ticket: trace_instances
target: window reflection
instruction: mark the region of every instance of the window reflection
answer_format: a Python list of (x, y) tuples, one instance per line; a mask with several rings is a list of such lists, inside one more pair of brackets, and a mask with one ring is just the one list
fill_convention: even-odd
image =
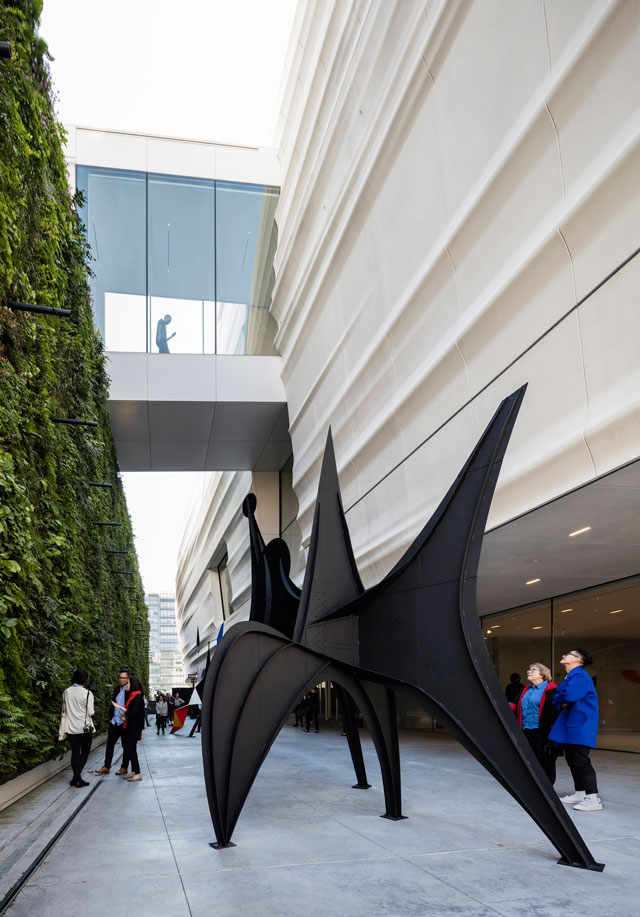
[(640, 751), (640, 578), (636, 577), (619, 583), (610, 584), (554, 600), (553, 618), (554, 622), (555, 648), (553, 672), (556, 679), (562, 676), (558, 660), (563, 653), (577, 645), (586, 648), (595, 660), (589, 671), (595, 680), (599, 699), (600, 724), (598, 738), (598, 747)]
[(269, 187), (230, 182), (216, 182), (216, 285), (218, 338), (216, 352), (227, 354), (266, 354), (275, 353), (274, 339), (277, 328), (269, 309), (274, 279), (273, 260), (277, 243), (275, 213), (279, 190)]
[(551, 636), (551, 602), (545, 602), (514, 611), (483, 618), (482, 623), (482, 630), (490, 657), (497, 672), (503, 690), (509, 682), (510, 674), (518, 672), (522, 684), (526, 683), (526, 670), (531, 662), (540, 662), (553, 669), (551, 662), (552, 655)]
[[(102, 335), (107, 350), (146, 351), (146, 177), (145, 173), (78, 167), (77, 176), (78, 186), (85, 196), (85, 206), (82, 213), (93, 260), (91, 265), (94, 275), (90, 280), (95, 323)], [(141, 321), (141, 313), (145, 316), (144, 326)]]

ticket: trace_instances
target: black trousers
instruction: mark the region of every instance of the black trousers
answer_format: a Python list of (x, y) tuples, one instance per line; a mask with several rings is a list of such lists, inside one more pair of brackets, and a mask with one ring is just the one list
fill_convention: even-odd
[(523, 729), (524, 734), (537, 759), (542, 767), (551, 784), (555, 784), (556, 774), (556, 755), (545, 753), (544, 748), (546, 742), (546, 738), (539, 729)]
[(156, 716), (157, 734), (161, 734), (160, 733), (161, 728), (164, 735), (166, 726), (167, 716), (158, 714)]
[(131, 771), (134, 773), (140, 773), (140, 768), (137, 753), (137, 749), (138, 735), (133, 731), (128, 729), (124, 731), (123, 740), (123, 761), (124, 759), (124, 754), (131, 766)]
[(306, 717), (306, 730), (309, 731), (312, 720), (315, 724), (315, 728), (317, 732), (319, 729), (319, 716), (317, 710), (308, 710)]
[(71, 766), (74, 779), (79, 780), (88, 759), (92, 742), (92, 733), (82, 734), (69, 734), (68, 736), (71, 748)]
[(590, 760), (589, 754), (590, 750), (589, 746), (585, 746), (572, 744), (565, 744), (564, 747), (567, 764), (569, 766), (574, 782), (574, 786), (576, 790), (583, 790), (587, 795), (592, 794), (597, 794), (597, 780), (595, 770)]
[(106, 745), (104, 766), (107, 768), (111, 767), (115, 746), (118, 740), (121, 740), (123, 749), (122, 767), (128, 768), (129, 760), (125, 746), (123, 735), (123, 729), (121, 725), (115, 725), (111, 722), (109, 726)]

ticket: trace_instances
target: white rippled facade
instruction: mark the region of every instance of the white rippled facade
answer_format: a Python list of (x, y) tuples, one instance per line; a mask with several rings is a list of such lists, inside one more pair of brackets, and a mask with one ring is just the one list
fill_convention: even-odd
[[(366, 586), (386, 574), (428, 519), (503, 397), (526, 382), (528, 389), (501, 472), (487, 528), (496, 529), (640, 457), (640, 300), (640, 109), (640, 4), (634, 0), (474, 0), (314, 0), (301, 4), (289, 56), (279, 132), (282, 185), (276, 217), (279, 231), (271, 312), (277, 323), (293, 450), (293, 486), (299, 502), (298, 524), (304, 548), (308, 545), (326, 429), (332, 428), (344, 503), (356, 558)], [(185, 535), (178, 581), (178, 604), (183, 613), (196, 603), (189, 584), (198, 581), (204, 515), (216, 541), (227, 540), (233, 592), (247, 605), (249, 574), (248, 535), (238, 507), (249, 483), (246, 473), (212, 482), (207, 504)], [(214, 609), (200, 602), (202, 621)]]

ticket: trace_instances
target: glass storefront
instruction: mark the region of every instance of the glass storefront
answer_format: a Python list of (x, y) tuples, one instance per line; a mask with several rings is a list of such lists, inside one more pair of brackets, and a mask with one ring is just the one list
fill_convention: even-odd
[(277, 243), (275, 212), (280, 190), (273, 187), (148, 173), (77, 166), (77, 185), (86, 200), (80, 211), (93, 257), (91, 285), (95, 321), (107, 351), (164, 353), (273, 354), (276, 324), (268, 310), (274, 281), (273, 260)]
[[(526, 684), (526, 670), (531, 663), (540, 662), (549, 667), (557, 684), (565, 676), (559, 658), (574, 646), (584, 648), (593, 656), (594, 663), (588, 670), (594, 679), (599, 699), (600, 722), (598, 736), (598, 748), (640, 753), (640, 576), (554, 598), (548, 601), (483, 617), (481, 623), (488, 651), (502, 686), (506, 688), (512, 673), (519, 673), (522, 682)], [(401, 727), (428, 730), (439, 728), (437, 722), (424, 712), (398, 697), (398, 722)]]
[(482, 619), (483, 636), (501, 682), (505, 687), (512, 672), (518, 672), (524, 681), (527, 666), (533, 662), (541, 662), (549, 666), (557, 683), (564, 677), (564, 671), (558, 661), (565, 652), (577, 646), (584, 648), (593, 655), (594, 663), (588, 670), (594, 679), (599, 697), (600, 723), (597, 747), (640, 752), (640, 576), (559, 597), (542, 604), (500, 613)]

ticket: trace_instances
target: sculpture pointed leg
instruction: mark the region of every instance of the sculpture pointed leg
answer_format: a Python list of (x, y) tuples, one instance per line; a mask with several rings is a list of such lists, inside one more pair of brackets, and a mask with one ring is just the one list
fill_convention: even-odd
[(347, 739), (357, 781), (353, 788), (366, 789), (372, 787), (368, 782), (360, 738), (359, 729), (356, 717), (356, 707), (350, 695), (338, 684), (333, 681), (332, 685), (335, 692), (342, 719), (344, 729)]

